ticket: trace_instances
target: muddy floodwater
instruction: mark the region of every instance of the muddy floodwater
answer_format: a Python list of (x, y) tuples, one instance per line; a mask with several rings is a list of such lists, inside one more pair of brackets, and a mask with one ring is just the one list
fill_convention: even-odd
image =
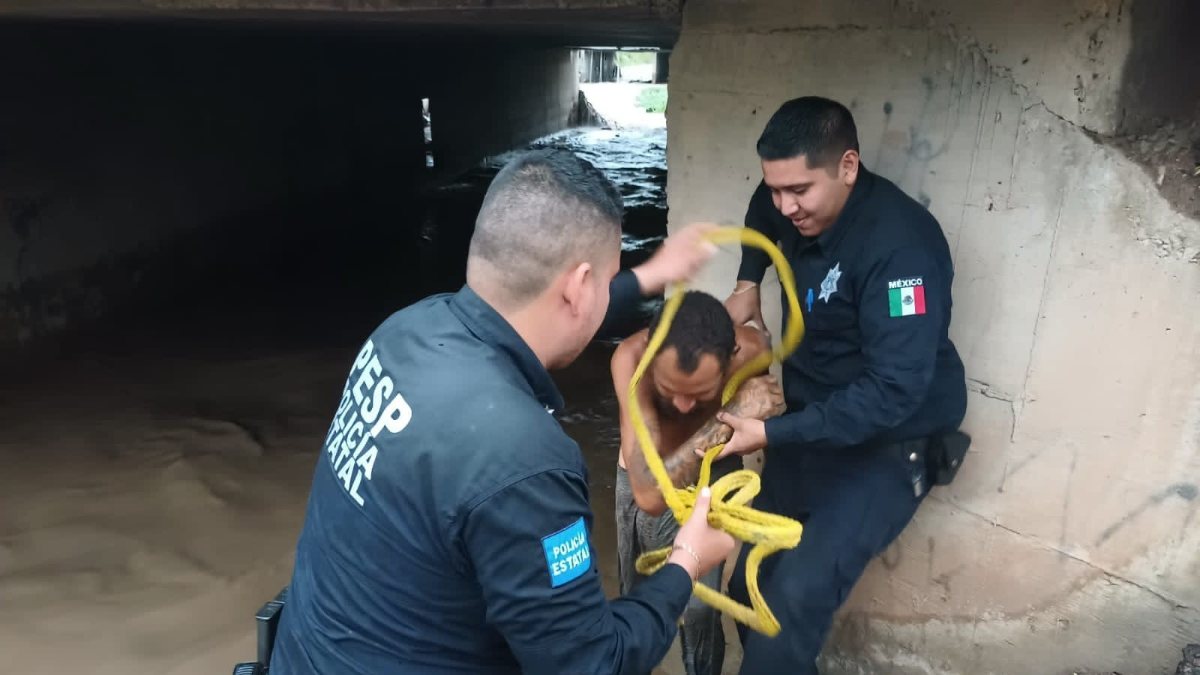
[[(254, 656), (254, 611), (286, 584), (314, 465), (352, 357), (365, 336), (386, 315), (425, 294), (458, 288), (474, 210), (503, 156), (456, 180), (429, 187), (410, 215), (421, 232), (421, 268), (388, 271), (391, 303), (374, 294), (320, 292), (337, 274), (311, 276), (314, 287), (252, 288), (236, 295), (123, 319), (53, 354), (40, 354), (4, 376), (0, 405), (0, 671), (17, 673), (200, 674), (229, 673), (234, 663)], [(616, 406), (607, 367), (613, 345), (596, 343), (571, 368), (555, 374), (568, 403), (560, 419), (587, 456), (596, 522), (594, 542), (607, 592), (616, 592), (612, 489), (618, 441)], [(629, 207), (622, 263), (635, 265), (660, 241), (665, 229), (665, 129), (569, 131), (535, 143), (564, 145), (593, 161), (619, 185)], [(726, 672), (736, 672), (737, 638), (729, 625)], [(674, 649), (659, 671), (682, 672)]]

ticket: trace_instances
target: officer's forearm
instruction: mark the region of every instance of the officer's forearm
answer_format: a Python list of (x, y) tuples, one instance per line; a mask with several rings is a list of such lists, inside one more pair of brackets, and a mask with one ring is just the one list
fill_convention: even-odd
[[(748, 281), (760, 284), (765, 274), (765, 270), (771, 265), (771, 261), (767, 253), (755, 247), (747, 246), (741, 246), (741, 259), (737, 276), (738, 281)], [(762, 208), (773, 209), (766, 194), (759, 194), (765, 188), (760, 184), (755, 196), (751, 198), (744, 220), (745, 227), (759, 232), (774, 242), (777, 238), (771, 229), (769, 222), (764, 220), (762, 214)]]
[(606, 315), (594, 339), (600, 340), (624, 337), (640, 329), (638, 302), (643, 298), (638, 277), (630, 270), (623, 270), (616, 275), (610, 283), (610, 301)]
[(757, 249), (746, 246), (742, 248), (742, 260), (739, 265), (737, 276), (738, 282), (747, 282), (755, 284), (760, 284), (765, 276), (765, 272), (771, 263), (770, 258), (764, 253)]

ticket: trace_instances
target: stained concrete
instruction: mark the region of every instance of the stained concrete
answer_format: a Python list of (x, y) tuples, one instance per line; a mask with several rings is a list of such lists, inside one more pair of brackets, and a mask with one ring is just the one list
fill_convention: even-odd
[[(692, 1), (685, 9), (683, 33), (673, 52), (671, 105), (668, 110), (670, 227), (699, 219), (738, 224), (761, 173), (752, 146), (770, 114), (787, 98), (813, 93), (849, 104), (857, 117), (865, 165), (893, 180), (932, 210), (946, 231), (956, 265), (952, 335), (966, 362), (971, 394), (965, 428), (976, 440), (955, 485), (936, 489), (898, 542), (873, 565), (841, 614), (825, 658), (831, 673), (1057, 673), (1083, 669), (1155, 674), (1173, 668), (1183, 645), (1200, 633), (1200, 528), (1195, 526), (1200, 462), (1200, 228), (1160, 196), (1151, 177), (1104, 139), (1129, 117), (1121, 83), (1135, 41), (1128, 3), (1046, 3), (816, 1), (798, 13), (788, 1)], [(699, 286), (722, 296), (732, 288), (738, 257), (731, 249), (706, 271)], [(765, 303), (778, 327), (778, 283), (768, 278)], [(1081, 96), (1072, 96), (1076, 73), (1085, 75)]]
[(468, 34), (474, 37), (503, 36), (554, 46), (670, 46), (678, 35), (681, 0), (669, 0), (461, 0), (0, 0), (0, 17), (109, 22), (171, 21), (193, 23), (333, 26), (361, 32), (367, 30), (424, 37)]

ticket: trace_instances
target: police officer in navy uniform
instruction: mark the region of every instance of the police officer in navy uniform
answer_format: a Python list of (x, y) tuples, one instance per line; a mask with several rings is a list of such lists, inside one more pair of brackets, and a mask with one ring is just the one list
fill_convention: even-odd
[[(743, 674), (816, 674), (816, 661), (836, 613), (869, 562), (900, 534), (929, 490), (931, 466), (945, 458), (944, 439), (955, 433), (966, 411), (964, 367), (949, 336), (953, 266), (946, 239), (933, 215), (885, 178), (870, 173), (860, 162), (856, 128), (850, 110), (831, 100), (807, 96), (787, 102), (769, 120), (757, 144), (764, 177), (751, 199), (744, 224), (775, 240), (794, 269), (807, 332), (799, 349), (782, 365), (787, 414), (766, 421), (720, 416), (735, 432), (723, 452), (743, 454), (765, 447), (762, 490), (754, 506), (801, 520), (805, 527), (800, 545), (765, 559), (758, 582), (767, 602), (780, 619), (782, 631), (775, 639), (743, 631)], [(738, 285), (725, 303), (736, 322), (762, 321), (758, 287), (770, 262), (764, 253), (743, 246)], [(745, 602), (745, 548), (732, 578), (730, 593)]]
[(590, 532), (593, 523), (584, 458), (552, 415), (564, 405), (547, 370), (569, 364), (592, 339), (605, 316), (611, 289), (628, 300), (698, 266), (697, 231), (671, 244), (648, 266), (614, 279), (619, 262), (621, 206), (617, 191), (593, 166), (562, 150), (541, 150), (516, 158), (495, 177), (481, 209), (469, 250), (466, 286), (456, 293), (430, 297), (391, 316), (369, 337), (355, 358), (317, 465), (272, 660), (272, 675), (303, 673), (388, 675), (414, 673), (648, 673), (665, 655), (697, 578), (719, 564), (733, 548), (732, 538), (707, 526), (708, 494), (699, 498), (693, 517), (681, 528), (666, 566), (628, 595), (610, 602), (603, 594)]

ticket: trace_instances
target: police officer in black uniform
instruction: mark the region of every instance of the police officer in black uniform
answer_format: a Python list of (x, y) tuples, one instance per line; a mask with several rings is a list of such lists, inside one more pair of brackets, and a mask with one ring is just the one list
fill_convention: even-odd
[[(870, 173), (860, 162), (855, 124), (850, 111), (834, 101), (809, 96), (787, 102), (770, 119), (757, 144), (764, 177), (750, 201), (745, 224), (776, 241), (794, 269), (807, 331), (801, 347), (782, 365), (787, 414), (764, 422), (721, 415), (734, 432), (724, 452), (742, 454), (766, 447), (762, 489), (754, 506), (801, 520), (806, 526), (799, 546), (766, 559), (758, 581), (766, 599), (783, 628), (776, 639), (743, 632), (744, 656), (742, 674), (817, 673), (815, 662), (835, 614), (872, 557), (881, 552), (906, 526), (945, 462), (957, 463), (966, 447), (952, 440), (966, 410), (964, 365), (949, 338), (953, 268), (948, 244), (934, 216), (885, 178)], [(725, 303), (736, 321), (762, 320), (758, 286), (770, 261), (761, 251), (743, 247), (737, 287)], [(731, 580), (731, 594), (745, 601), (745, 549)]]
[(569, 364), (593, 337), (605, 316), (611, 290), (628, 301), (697, 266), (697, 231), (673, 243), (647, 267), (614, 278), (619, 262), (621, 197), (596, 168), (563, 150), (542, 150), (519, 156), (496, 176), (481, 208), (470, 247), (466, 286), (456, 293), (434, 296), (392, 315), (369, 337), (354, 360), (316, 468), (288, 596), (272, 658), (271, 674), (648, 673), (666, 654), (696, 578), (716, 566), (733, 549), (733, 539), (707, 525), (708, 495), (699, 498), (693, 517), (680, 529), (667, 565), (625, 597), (610, 602), (603, 596), (592, 539), (586, 465), (579, 450), (552, 415), (564, 405), (547, 370)]

